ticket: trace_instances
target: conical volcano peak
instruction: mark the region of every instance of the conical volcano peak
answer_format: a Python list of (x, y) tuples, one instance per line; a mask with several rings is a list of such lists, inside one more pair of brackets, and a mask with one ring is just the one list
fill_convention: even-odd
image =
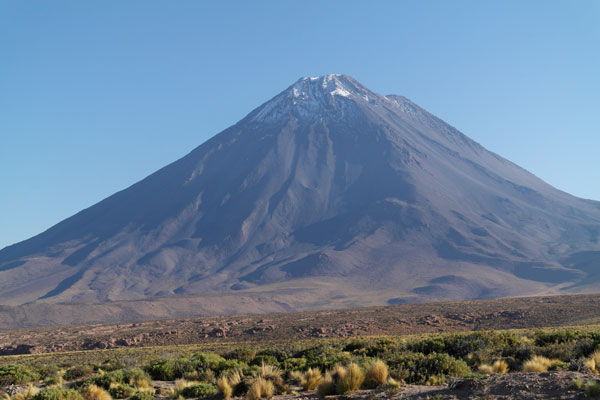
[(323, 95), (349, 97), (353, 95), (368, 96), (369, 91), (355, 80), (351, 77), (339, 74), (331, 74), (318, 77), (304, 77), (300, 79), (293, 85), (292, 90), (294, 97), (305, 97), (319, 93)]
[(338, 74), (330, 74), (317, 77), (303, 77), (278, 95), (260, 107), (251, 114), (251, 119), (256, 122), (274, 122), (288, 117), (292, 115), (299, 119), (316, 119), (324, 112), (329, 113), (336, 110), (342, 113), (348, 112), (348, 107), (339, 107), (340, 102), (367, 102), (371, 101), (379, 96), (367, 89), (350, 76)]

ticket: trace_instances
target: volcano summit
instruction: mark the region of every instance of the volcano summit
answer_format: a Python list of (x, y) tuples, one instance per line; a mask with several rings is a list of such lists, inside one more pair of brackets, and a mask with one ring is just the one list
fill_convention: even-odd
[(303, 78), (179, 160), (34, 237), (0, 251), (0, 304), (13, 305), (28, 303), (93, 303), (177, 296), (226, 296), (236, 311), (235, 299), (259, 298), (256, 311), (268, 311), (274, 303), (288, 310), (453, 299), (470, 299), (534, 294), (597, 291), (600, 274), (600, 202), (578, 199), (551, 186), (511, 162), (491, 152), (402, 96), (375, 94), (347, 75), (329, 75), (321, 77)]

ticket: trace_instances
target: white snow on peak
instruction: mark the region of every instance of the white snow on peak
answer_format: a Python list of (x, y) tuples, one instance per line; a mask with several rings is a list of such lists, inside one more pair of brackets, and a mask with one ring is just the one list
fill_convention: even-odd
[(298, 117), (303, 118), (318, 115), (322, 110), (334, 108), (342, 111), (348, 108), (347, 104), (339, 103), (338, 99), (342, 98), (352, 100), (356, 102), (367, 102), (373, 97), (371, 93), (351, 78), (338, 74), (331, 74), (319, 77), (303, 77), (286, 90), (262, 106), (252, 119), (256, 121), (272, 121), (277, 120), (287, 115), (291, 112)]

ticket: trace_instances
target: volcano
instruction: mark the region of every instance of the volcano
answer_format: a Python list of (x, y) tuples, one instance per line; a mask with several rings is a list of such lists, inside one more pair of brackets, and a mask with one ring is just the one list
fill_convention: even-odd
[(61, 222), (41, 234), (0, 250), (0, 305), (18, 305), (28, 303), (93, 303), (193, 296), (225, 296), (232, 301), (270, 294), (263, 304), (256, 302), (257, 312), (267, 310), (274, 302), (289, 310), (439, 300), (487, 298), (548, 293), (588, 292), (597, 290), (600, 274), (600, 203), (575, 197), (555, 188), (515, 164), (490, 151), (404, 97), (374, 93), (347, 75), (303, 78), (188, 154), (140, 181)]

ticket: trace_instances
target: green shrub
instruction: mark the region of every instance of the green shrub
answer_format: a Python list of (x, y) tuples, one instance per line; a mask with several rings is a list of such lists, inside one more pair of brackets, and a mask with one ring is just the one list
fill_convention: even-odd
[(250, 365), (259, 366), (264, 364), (268, 365), (279, 366), (279, 362), (276, 357), (269, 355), (257, 355), (250, 363)]
[(196, 363), (188, 358), (178, 358), (176, 359), (164, 360), (156, 361), (144, 368), (145, 371), (155, 380), (172, 380), (179, 379), (196, 370)]
[(354, 352), (366, 349), (368, 345), (366, 341), (358, 339), (353, 339), (350, 343), (346, 344), (343, 350), (349, 352)]
[(294, 371), (303, 370), (307, 369), (307, 360), (304, 358), (289, 358), (285, 360), (284, 360), (282, 364), (282, 368), (287, 371)]
[(426, 355), (422, 353), (410, 353), (406, 354), (398, 354), (395, 358), (387, 360), (388, 366), (390, 366), (392, 378), (401, 379), (413, 384), (425, 384), (431, 376), (445, 376), (462, 377), (472, 372), (467, 364), (462, 360), (457, 360), (453, 357), (447, 354), (443, 354), (433, 353)]
[(32, 369), (21, 365), (8, 364), (6, 365), (0, 366), (0, 386), (8, 386), (14, 384), (22, 384), (36, 381), (40, 379), (40, 374)]
[(128, 398), (133, 395), (136, 391), (134, 388), (126, 384), (115, 384), (113, 383), (109, 388), (108, 390), (111, 396), (116, 399), (121, 399)]
[(217, 390), (215, 386), (208, 384), (203, 383), (189, 386), (183, 389), (180, 394), (186, 398), (206, 398), (214, 396), (217, 394)]
[(256, 351), (246, 347), (238, 347), (224, 354), (223, 357), (228, 360), (237, 360), (249, 364), (256, 355)]
[(33, 396), (32, 400), (83, 400), (83, 397), (76, 390), (72, 389), (64, 389), (55, 387), (44, 390), (37, 393)]
[(592, 381), (588, 381), (585, 386), (585, 389), (584, 389), (586, 397), (594, 398), (600, 396), (600, 385), (598, 382)]
[(144, 392), (136, 392), (136, 393), (132, 395), (129, 399), (130, 400), (154, 400), (154, 396), (148, 393)]
[(331, 369), (338, 364), (345, 364), (351, 362), (351, 356), (349, 352), (344, 352), (339, 348), (334, 347), (330, 345), (320, 345), (312, 347), (300, 351), (294, 354), (294, 358), (302, 358), (306, 359), (306, 367), (311, 368), (317, 368), (323, 370)]
[(553, 331), (555, 332), (537, 331), (535, 335), (534, 341), (536, 346), (545, 347), (551, 344), (560, 344), (564, 343), (573, 342), (580, 337), (580, 333), (572, 330), (564, 329), (565, 330)]
[(70, 368), (65, 371), (64, 378), (68, 381), (70, 381), (85, 378), (91, 376), (94, 372), (94, 368), (90, 365), (83, 365), (79, 366), (75, 366)]

